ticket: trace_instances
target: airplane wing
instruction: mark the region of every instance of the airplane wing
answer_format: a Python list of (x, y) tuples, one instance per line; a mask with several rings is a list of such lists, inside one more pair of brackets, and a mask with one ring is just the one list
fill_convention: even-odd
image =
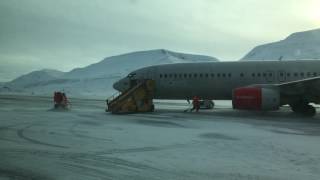
[(309, 78), (296, 81), (287, 82), (285, 83), (275, 85), (279, 88), (281, 95), (290, 96), (305, 96), (315, 101), (313, 102), (320, 102), (320, 77), (312, 77), (314, 78)]

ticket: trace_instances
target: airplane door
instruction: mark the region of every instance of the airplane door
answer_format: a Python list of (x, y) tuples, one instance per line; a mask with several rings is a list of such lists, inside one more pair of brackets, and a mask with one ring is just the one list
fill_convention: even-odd
[(286, 72), (282, 70), (280, 71), (278, 71), (278, 78), (279, 82), (285, 82), (286, 80)]
[(274, 71), (267, 71), (263, 74), (265, 74), (266, 81), (269, 82), (274, 82), (275, 76)]

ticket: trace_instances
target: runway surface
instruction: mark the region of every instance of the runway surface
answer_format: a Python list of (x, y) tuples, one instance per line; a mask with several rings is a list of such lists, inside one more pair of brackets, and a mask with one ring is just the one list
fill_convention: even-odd
[(102, 179), (226, 179), (238, 180), (247, 179), (275, 180), (280, 179), (303, 179), (316, 180), (320, 179), (320, 114), (312, 118), (306, 118), (295, 115), (287, 106), (276, 112), (249, 112), (232, 110), (229, 102), (218, 102), (215, 110), (204, 110), (197, 113), (182, 113), (189, 105), (179, 102), (157, 102), (155, 113), (122, 115), (114, 115), (104, 112), (105, 102), (97, 100), (72, 99), (72, 111), (61, 112), (51, 111), (52, 103), (50, 98), (42, 97), (12, 96), (0, 96), (0, 179), (32, 179), (39, 180), (64, 179), (68, 180), (73, 179), (95, 180)]

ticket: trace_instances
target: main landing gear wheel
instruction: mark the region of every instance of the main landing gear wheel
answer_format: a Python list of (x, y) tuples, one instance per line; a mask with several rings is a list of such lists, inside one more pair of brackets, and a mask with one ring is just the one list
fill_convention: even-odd
[(299, 104), (297, 105), (290, 105), (293, 112), (309, 117), (311, 117), (315, 116), (316, 112), (315, 106), (314, 108), (312, 105), (306, 104)]

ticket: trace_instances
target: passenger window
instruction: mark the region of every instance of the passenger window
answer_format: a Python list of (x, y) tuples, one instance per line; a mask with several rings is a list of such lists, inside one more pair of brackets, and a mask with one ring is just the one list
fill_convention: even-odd
[(220, 77), (220, 73), (219, 74), (218, 72), (217, 77)]
[(194, 78), (197, 78), (197, 74), (194, 74)]
[(255, 73), (252, 73), (252, 77), (255, 77)]
[(271, 73), (269, 73), (269, 77), (272, 77), (274, 75)]
[(174, 78), (177, 78), (177, 74), (174, 74)]
[(179, 78), (182, 78), (182, 74), (179, 74)]
[(198, 75), (201, 77), (199, 78), (202, 78), (202, 74)]
[(267, 76), (266, 73), (263, 73), (263, 77), (266, 77)]
[(241, 72), (240, 77), (244, 77), (244, 74), (242, 73)]
[(160, 74), (160, 78), (162, 78), (162, 74)]
[(229, 72), (228, 77), (231, 77), (233, 75), (230, 73)]
[(205, 76), (207, 79), (209, 75), (206, 73)]
[(314, 71), (313, 76), (316, 77), (317, 75), (316, 71), (315, 73)]
[(304, 73), (303, 72), (299, 74), (301, 75), (299, 76), (304, 77)]
[(310, 77), (311, 75), (311, 73), (309, 71), (307, 74), (307, 77)]
[(262, 74), (258, 73), (257, 76), (260, 77), (261, 75)]
[(287, 76), (290, 77), (292, 75), (289, 73), (287, 73)]
[(226, 74), (224, 73), (223, 72), (222, 77), (226, 77)]
[(167, 74), (166, 75), (165, 73), (164, 78), (167, 78)]
[(215, 76), (212, 72), (211, 75), (212, 78)]
[(192, 74), (189, 74), (189, 78), (192, 78)]
[(298, 73), (294, 73), (294, 76), (297, 77), (298, 75)]
[(169, 78), (172, 78), (172, 74), (169, 74)]

